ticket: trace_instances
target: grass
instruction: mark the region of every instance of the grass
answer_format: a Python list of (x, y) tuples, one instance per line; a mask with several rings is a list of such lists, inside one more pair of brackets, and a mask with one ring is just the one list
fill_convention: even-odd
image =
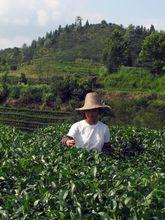
[[(84, 76), (85, 78), (90, 75), (98, 75), (99, 72), (103, 65), (85, 61), (84, 62), (78, 61), (80, 62), (71, 62), (65, 63), (55, 62), (51, 60), (46, 61), (46, 60), (39, 59), (32, 64), (26, 65), (15, 71), (12, 71), (8, 73), (7, 77), (7, 81), (8, 83), (13, 85), (18, 83), (21, 76), (21, 73), (24, 73), (27, 79), (29, 84), (41, 84), (45, 83), (50, 84), (52, 79), (52, 77), (66, 77), (70, 76), (81, 77), (83, 80)], [(0, 81), (2, 81), (3, 74), (0, 74)]]
[(165, 76), (163, 75), (155, 77), (148, 71), (142, 68), (121, 67), (119, 71), (116, 73), (110, 74), (104, 79), (105, 89), (107, 89), (109, 91), (116, 91), (136, 92), (136, 91), (152, 93), (152, 92), (159, 93), (164, 93), (165, 83)]
[[(84, 79), (91, 74), (93, 74), (98, 77), (98, 80), (101, 88), (103, 88), (109, 91), (135, 92), (139, 91), (140, 92), (145, 92), (152, 93), (150, 92), (160, 93), (164, 93), (165, 83), (165, 75), (155, 76), (155, 77), (147, 70), (143, 68), (127, 67), (121, 67), (117, 73), (112, 73), (107, 75), (107, 70), (104, 65), (100, 64), (96, 64), (91, 62), (84, 62), (80, 61), (76, 63), (77, 62), (71, 62), (65, 63), (55, 62), (52, 60), (47, 60), (37, 59), (33, 64), (27, 65), (22, 67), (16, 71), (10, 72), (8, 75), (8, 80), (14, 83), (17, 83), (22, 72), (25, 74), (29, 82), (35, 84), (39, 83), (41, 84), (45, 82), (49, 84), (52, 77), (60, 76), (65, 77), (70, 76), (81, 77)], [(3, 76), (1, 74), (0, 78)]]
[(41, 60), (33, 64), (22, 67), (17, 71), (10, 74), (11, 75), (13, 74), (18, 76), (20, 73), (24, 73), (29, 77), (36, 77), (39, 75), (43, 76), (47, 74), (50, 76), (58, 74), (62, 75), (65, 74), (71, 74), (78, 73), (83, 74), (96, 73), (101, 65), (96, 65), (91, 63), (89, 64), (82, 63), (80, 64), (71, 62), (69, 63), (59, 63), (51, 61), (45, 62)]

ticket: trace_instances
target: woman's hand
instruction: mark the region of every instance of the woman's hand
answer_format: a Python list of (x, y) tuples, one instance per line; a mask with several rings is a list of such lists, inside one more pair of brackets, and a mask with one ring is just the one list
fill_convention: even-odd
[(71, 147), (75, 145), (75, 140), (73, 138), (72, 140), (68, 140), (66, 141), (66, 145), (69, 147)]

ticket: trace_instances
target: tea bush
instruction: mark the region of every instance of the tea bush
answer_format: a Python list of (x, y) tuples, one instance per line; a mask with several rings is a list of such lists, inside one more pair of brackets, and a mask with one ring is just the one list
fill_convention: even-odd
[(94, 152), (90, 152), (84, 149), (74, 148), (68, 148), (60, 144), (61, 137), (67, 132), (69, 126), (67, 123), (41, 129), (32, 133), (24, 133), (13, 128), (0, 126), (0, 212), (0, 218), (5, 219), (104, 219), (164, 219), (165, 215), (164, 205), (165, 189), (163, 184), (164, 174), (164, 164), (163, 159), (165, 155), (164, 145), (165, 133), (163, 130), (153, 130), (128, 127), (110, 127), (111, 135), (111, 142), (115, 150), (113, 157), (109, 157), (101, 153)]

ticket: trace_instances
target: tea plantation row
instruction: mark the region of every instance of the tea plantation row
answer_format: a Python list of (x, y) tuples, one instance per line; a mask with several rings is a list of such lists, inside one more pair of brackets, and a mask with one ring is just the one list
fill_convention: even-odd
[(113, 156), (109, 157), (101, 153), (93, 152), (89, 152), (85, 149), (71, 148), (69, 149), (60, 144), (61, 137), (67, 132), (69, 125), (61, 124), (41, 129), (32, 133), (24, 133), (10, 127), (0, 126), (0, 219), (76, 219), (135, 219), (165, 219), (165, 213), (164, 201), (165, 195), (165, 188), (163, 184), (164, 176), (164, 161), (165, 151), (164, 146), (165, 136), (165, 132), (161, 130), (138, 129), (131, 127), (110, 127), (111, 135), (111, 141), (115, 150)]
[(0, 123), (6, 125), (10, 125), (16, 127), (17, 127), (22, 130), (27, 130), (25, 131), (33, 130), (37, 128), (45, 127), (45, 126), (54, 124), (55, 123), (65, 121), (70, 121), (71, 119), (72, 118), (70, 113), (69, 112), (41, 110), (26, 108), (22, 108), (6, 107), (0, 106)]

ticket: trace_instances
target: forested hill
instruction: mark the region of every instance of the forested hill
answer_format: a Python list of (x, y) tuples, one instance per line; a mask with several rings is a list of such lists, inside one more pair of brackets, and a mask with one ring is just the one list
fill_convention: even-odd
[[(91, 24), (87, 21), (83, 26), (80, 19), (74, 24), (68, 25), (64, 27), (59, 26), (59, 28), (46, 34), (43, 38), (39, 37), (38, 40), (33, 40), (30, 46), (24, 44), (22, 48), (5, 49), (0, 51), (0, 102), (3, 106), (0, 112), (0, 122), (11, 124), (11, 123), (20, 125), (25, 127), (30, 120), (36, 125), (31, 127), (41, 126), (41, 121), (50, 122), (50, 117), (44, 116), (41, 119), (36, 116), (40, 112), (37, 112), (33, 118), (24, 108), (33, 108), (66, 112), (72, 112), (84, 99), (85, 94), (90, 91), (97, 91), (112, 108), (117, 115), (112, 119), (113, 123), (125, 124), (130, 122), (140, 125), (160, 128), (164, 126), (164, 116), (163, 112), (165, 104), (164, 100), (165, 64), (165, 31), (156, 31), (153, 25), (147, 29), (142, 26), (135, 26), (131, 25), (127, 27), (110, 23), (103, 21), (98, 24)], [(16, 110), (20, 107), (24, 115)], [(108, 115), (104, 120), (110, 120)], [(6, 105), (10, 108), (6, 110)], [(15, 120), (19, 117), (20, 121)], [(145, 67), (147, 67), (149, 71)]]
[(4, 50), (0, 50), (0, 71), (7, 67), (12, 70), (14, 70), (21, 66), (25, 64), (29, 64), (35, 62), (35, 60), (44, 58), (45, 57), (53, 60), (54, 61), (59, 61), (63, 62), (74, 61), (79, 58), (92, 60), (92, 61), (106, 64), (110, 71), (114, 71), (117, 67), (122, 65), (129, 66), (135, 66), (140, 65), (139, 58), (139, 53), (141, 52), (143, 43), (147, 36), (155, 33), (155, 29), (153, 25), (147, 29), (142, 26), (136, 26), (130, 25), (126, 28), (121, 25), (114, 24), (103, 21), (98, 24), (91, 24), (87, 21), (83, 26), (80, 18), (75, 24), (67, 25), (64, 27), (59, 26), (57, 30), (50, 31), (49, 33), (46, 33), (45, 37), (39, 37), (38, 40), (33, 40), (30, 46), (28, 46), (25, 44), (20, 48), (9, 48)]

